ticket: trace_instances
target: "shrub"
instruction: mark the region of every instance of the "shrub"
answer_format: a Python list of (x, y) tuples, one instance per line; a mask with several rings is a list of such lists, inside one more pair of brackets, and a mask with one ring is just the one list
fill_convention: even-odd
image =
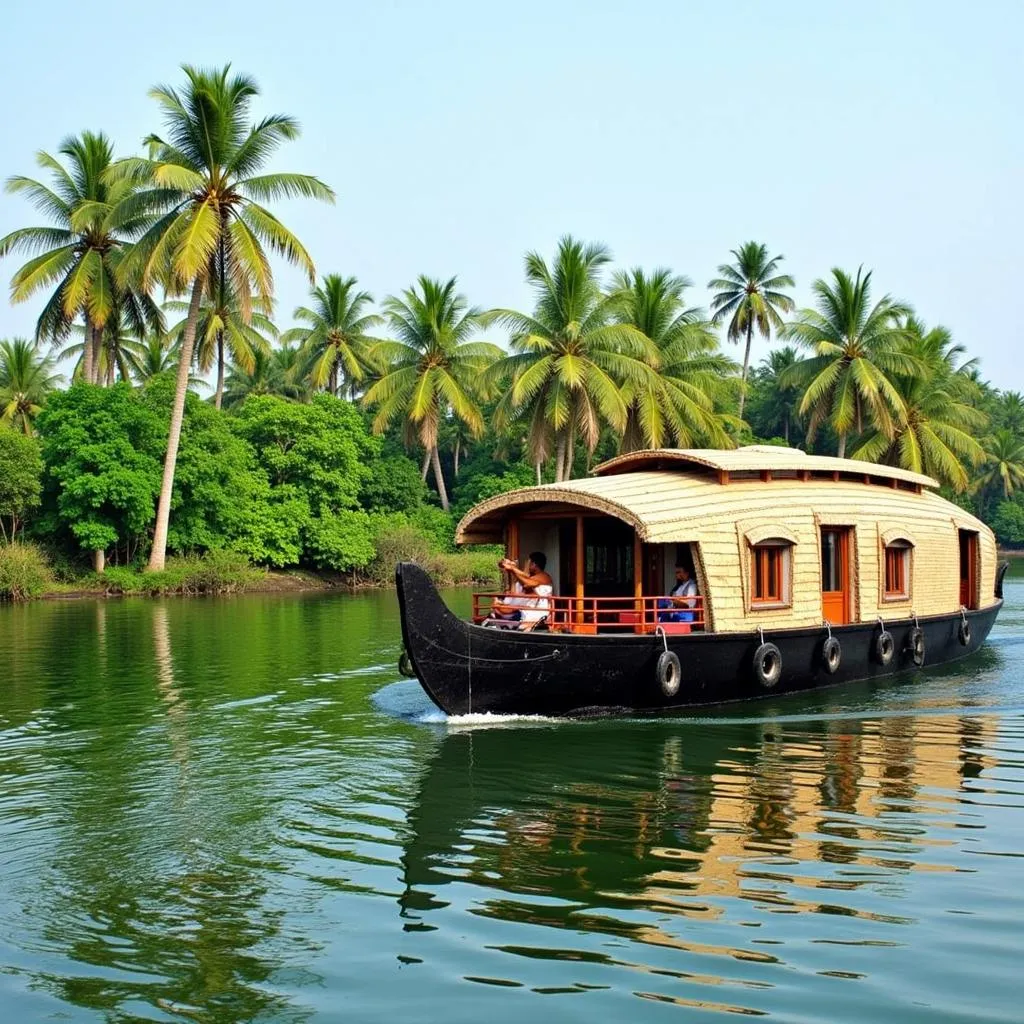
[(244, 555), (228, 551), (211, 551), (200, 557), (194, 556), (170, 558), (162, 572), (143, 573), (131, 568), (119, 567), (108, 568), (102, 576), (94, 577), (94, 583), (103, 586), (108, 594), (140, 595), (153, 596), (164, 594), (224, 594), (243, 590), (259, 582), (264, 576), (263, 572), (253, 567)]
[(14, 542), (0, 547), (0, 598), (19, 601), (39, 596), (52, 579), (44, 553), (33, 543)]
[(376, 554), (366, 569), (365, 575), (370, 582), (379, 585), (386, 585), (393, 581), (395, 566), (398, 562), (413, 561), (425, 566), (432, 557), (431, 539), (419, 529), (405, 522), (403, 517), (387, 517), (381, 524), (374, 540)]
[(490, 586), (499, 584), (501, 575), (496, 564), (501, 555), (493, 550), (468, 550), (451, 553), (444, 553), (430, 557), (425, 566), (437, 586), (483, 585)]

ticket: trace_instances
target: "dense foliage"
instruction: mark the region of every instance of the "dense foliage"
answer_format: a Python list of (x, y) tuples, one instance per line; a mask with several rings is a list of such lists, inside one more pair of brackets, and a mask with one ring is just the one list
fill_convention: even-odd
[[(990, 521), (1003, 544), (1024, 545), (1024, 396), (994, 389), (944, 327), (927, 327), (906, 301), (872, 297), (872, 273), (837, 269), (811, 284), (814, 307), (796, 311), (784, 258), (759, 241), (742, 244), (717, 269), (710, 312), (686, 302), (690, 279), (667, 268), (615, 270), (608, 246), (564, 236), (550, 259), (533, 251), (523, 260), (533, 308), (480, 310), (459, 291), (457, 280), (426, 277), (377, 301), (351, 275), (315, 273), (312, 257), (267, 205), (289, 198), (333, 199), (329, 188), (313, 176), (265, 170), (270, 155), (299, 131), (289, 114), (250, 120), (257, 85), (244, 75), (185, 67), (183, 86), (154, 88), (165, 133), (147, 138), (146, 156), (117, 160), (107, 137), (86, 132), (38, 158), (49, 183), (16, 175), (7, 189), (30, 200), (47, 222), (0, 238), (0, 254), (31, 257), (12, 272), (11, 301), (42, 297), (35, 339), (0, 342), (0, 544), (26, 532), (57, 560), (113, 565), (111, 586), (132, 590), (125, 566), (163, 567), (165, 549), (179, 558), (170, 585), (205, 588), (196, 557), (219, 559), (230, 588), (237, 558), (272, 567), (301, 566), (386, 580), (397, 557), (433, 558), (439, 578), (458, 578), (449, 559), (455, 521), (476, 502), (519, 485), (565, 480), (624, 450), (667, 445), (719, 447), (767, 441), (909, 468), (935, 476), (948, 496)], [(310, 276), (310, 297), (287, 330), (276, 324), (268, 252), (276, 252)], [(750, 348), (755, 335), (790, 342), (751, 367)], [(36, 550), (24, 545), (8, 561), (23, 568)], [(742, 365), (725, 353), (723, 340), (744, 345)], [(58, 369), (70, 369), (73, 384), (62, 391)], [(470, 574), (490, 574), (488, 552)]]

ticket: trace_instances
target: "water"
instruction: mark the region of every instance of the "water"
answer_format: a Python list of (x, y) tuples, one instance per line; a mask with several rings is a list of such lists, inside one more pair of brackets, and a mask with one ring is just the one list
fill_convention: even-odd
[(397, 678), (398, 623), (391, 595), (53, 603), (0, 609), (0, 1021), (488, 1021), (721, 1021), (735, 1013), (786, 1021), (1019, 1021), (1024, 924), (1024, 579), (1008, 581), (1008, 601), (987, 648), (963, 665), (892, 681), (659, 721), (444, 721), (413, 683)]

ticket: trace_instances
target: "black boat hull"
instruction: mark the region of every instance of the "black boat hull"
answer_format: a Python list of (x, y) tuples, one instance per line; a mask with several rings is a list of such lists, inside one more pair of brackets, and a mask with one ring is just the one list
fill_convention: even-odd
[[(841, 660), (833, 674), (828, 671), (822, 649), (829, 634), (824, 627), (765, 631), (763, 639), (776, 645), (782, 657), (778, 682), (769, 689), (758, 681), (754, 655), (763, 640), (759, 633), (671, 635), (667, 637), (631, 634), (587, 635), (490, 629), (460, 620), (445, 605), (425, 572), (413, 563), (402, 563), (395, 569), (404, 645), (413, 671), (431, 700), (448, 715), (487, 714), (577, 715), (599, 713), (656, 713), (889, 676), (916, 668), (911, 645), (915, 619), (889, 620), (884, 624), (895, 640), (895, 654), (886, 666), (877, 658), (878, 623), (861, 623), (831, 628), (841, 647)], [(964, 643), (961, 612), (915, 620), (923, 633), (925, 666), (948, 663), (973, 653), (985, 640), (1003, 603), (999, 600), (988, 608), (964, 613), (971, 629)], [(665, 695), (656, 668), (666, 644), (680, 659), (683, 680), (674, 696)]]

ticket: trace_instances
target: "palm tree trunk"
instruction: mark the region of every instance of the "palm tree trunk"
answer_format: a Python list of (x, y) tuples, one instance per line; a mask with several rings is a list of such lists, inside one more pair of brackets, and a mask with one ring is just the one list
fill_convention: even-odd
[(105, 387), (112, 387), (114, 382), (114, 375), (115, 367), (113, 358), (111, 358), (106, 369), (106, 374)]
[(461, 443), (461, 438), (457, 435), (455, 440), (454, 453), (454, 471), (453, 476), (457, 478), (459, 470), (460, 449)]
[(105, 551), (101, 549), (96, 549), (93, 553), (93, 565), (95, 573), (102, 574), (105, 570)]
[(558, 436), (556, 449), (555, 464), (555, 482), (562, 482), (564, 478), (564, 469), (566, 450), (566, 435), (564, 429)]
[(752, 340), (753, 318), (749, 316), (748, 320), (744, 358), (742, 372), (738, 415), (742, 420), (744, 407), (751, 346)]
[(430, 467), (431, 459), (431, 450), (428, 448), (425, 453), (421, 468), (421, 480), (425, 482)]
[(222, 330), (217, 332), (217, 359), (218, 363), (216, 388), (214, 405), (217, 410), (221, 410), (224, 387), (225, 375), (224, 342)]
[(331, 368), (329, 382), (329, 391), (332, 396), (337, 396), (338, 386), (338, 370), (337, 359)]
[(784, 414), (783, 426), (784, 424), (784, 439), (788, 445), (790, 441), (790, 428), (789, 415), (788, 412)]
[(175, 393), (171, 416), (167, 449), (165, 459), (151, 554), (148, 566), (148, 571), (161, 571), (165, 568), (166, 549), (171, 499), (184, 409), (203, 288), (202, 278), (197, 277), (194, 283), (180, 351)]
[(839, 435), (839, 440), (837, 454), (838, 458), (845, 458), (846, 434), (844, 433)]
[(89, 321), (87, 328), (83, 349), (83, 368), (82, 373), (84, 380), (88, 383), (94, 383), (94, 343), (96, 328)]
[(539, 461), (535, 463), (536, 478), (536, 482), (539, 487), (542, 483), (542, 467)]
[(439, 449), (435, 444), (431, 451), (431, 460), (435, 479), (442, 507), (445, 512), (450, 512), (450, 507), (449, 502), (439, 458)]

